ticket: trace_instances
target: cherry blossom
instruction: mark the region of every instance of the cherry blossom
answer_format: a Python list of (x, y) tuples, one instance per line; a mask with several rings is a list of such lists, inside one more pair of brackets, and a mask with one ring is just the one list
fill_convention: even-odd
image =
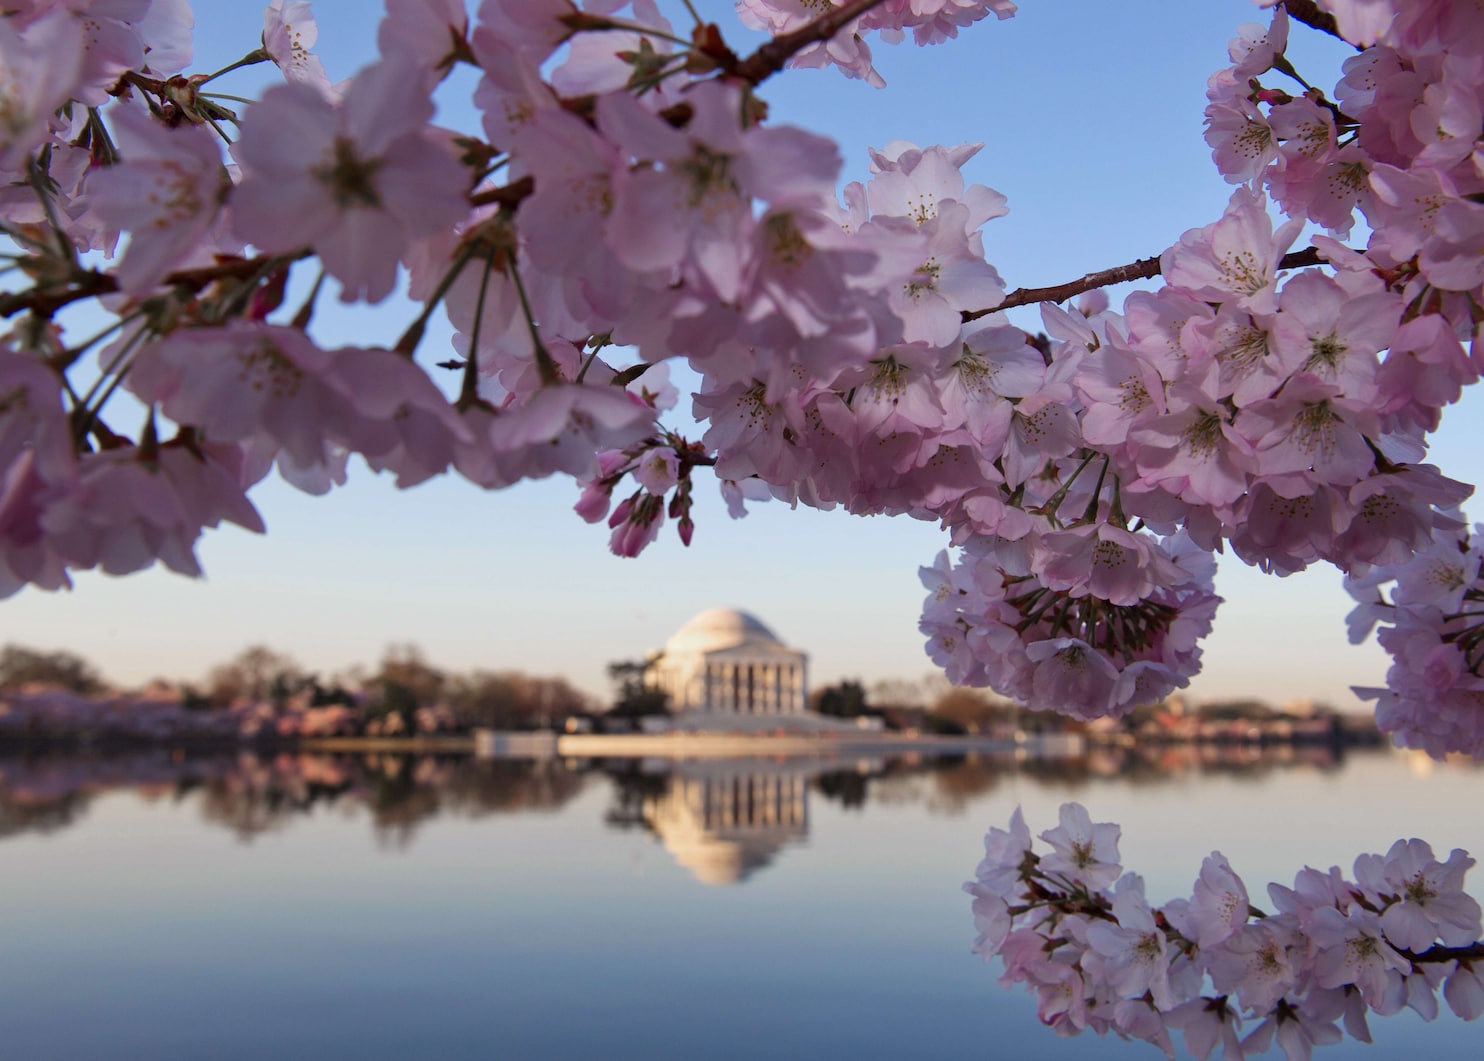
[[(1170, 1054), (1169, 1030), (1181, 1030), (1191, 1054), (1206, 1059), (1220, 1043), (1229, 1057), (1260, 1053), (1277, 1044), (1290, 1057), (1310, 1057), (1313, 1047), (1340, 1042), (1346, 1034), (1370, 1042), (1367, 1014), (1389, 1015), (1406, 1006), (1435, 1018), (1439, 986), (1459, 1017), (1475, 1019), (1484, 1008), (1473, 963), (1481, 952), (1479, 906), (1462, 891), (1464, 872), (1473, 862), (1457, 851), (1442, 865), (1422, 840), (1400, 841), (1385, 855), (1361, 855), (1352, 882), (1336, 866), (1325, 873), (1305, 867), (1290, 888), (1269, 885), (1278, 911), (1268, 914), (1249, 904), (1247, 886), (1218, 851), (1205, 860), (1192, 897), (1151, 905), (1137, 873), (1116, 874), (1116, 825), (1093, 823), (1083, 807), (1066, 803), (1059, 813), (1063, 825), (1040, 836), (1052, 850), (1036, 851), (1018, 807), (1009, 832), (993, 827), (985, 837), (985, 856), (965, 889), (972, 897), (976, 954), (1003, 959), (1005, 983), (1022, 982), (1038, 996), (1039, 1019), (1066, 1035), (1088, 1030), (1143, 1039)], [(1437, 915), (1423, 915), (1419, 904), (1429, 904)]]
[(319, 253), (328, 273), (342, 283), (342, 300), (379, 301), (392, 291), (397, 263), (412, 238), (430, 234), (465, 217), (468, 175), (452, 153), (449, 144), (433, 135), (425, 124), (433, 109), (425, 93), (407, 90), (418, 81), (410, 65), (394, 56), (357, 75), (338, 104), (298, 82), (272, 89), (250, 110), (232, 154), (243, 166), (243, 179), (232, 199), (238, 236), (268, 252), (291, 252), (308, 245)]
[(262, 39), (263, 49), (271, 60), (280, 68), (288, 81), (301, 83), (328, 94), (330, 89), (330, 81), (319, 58), (310, 51), (317, 41), (318, 27), (312, 13), (312, 4), (304, 0), (270, 0), (265, 12)]
[(113, 114), (114, 136), (124, 159), (116, 165), (90, 174), (87, 183), (92, 208), (104, 223), (130, 233), (130, 239), (117, 271), (122, 291), (136, 296), (154, 286), (171, 270), (190, 265), (209, 265), (211, 252), (228, 253), (240, 250), (240, 244), (215, 232), (222, 205), (231, 188), (215, 136), (206, 128), (189, 125), (170, 130), (132, 108), (117, 108)]
[(3, 103), (3, 119), (0, 123), (0, 166), (10, 171), (21, 167), (29, 154), (47, 138), (52, 115), (76, 91), (83, 72), (82, 28), (60, 7), (23, 27), (10, 18), (0, 23), (0, 99)]

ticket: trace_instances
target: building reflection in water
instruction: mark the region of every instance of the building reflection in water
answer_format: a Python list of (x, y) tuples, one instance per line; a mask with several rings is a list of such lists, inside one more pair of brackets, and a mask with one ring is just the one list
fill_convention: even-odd
[[(95, 797), (126, 789), (145, 801), (190, 802), (206, 823), (228, 829), (243, 840), (287, 828), (321, 810), (333, 808), (367, 820), (381, 843), (405, 848), (425, 823), (441, 817), (470, 819), (560, 810), (591, 787), (607, 788), (610, 800), (602, 821), (610, 828), (643, 830), (657, 839), (696, 880), (717, 885), (747, 881), (789, 845), (808, 842), (810, 796), (852, 813), (873, 805), (922, 804), (932, 814), (958, 815), (1010, 779), (1069, 794), (1091, 779), (1114, 778), (1129, 786), (1160, 786), (1214, 774), (1253, 784), (1286, 771), (1331, 773), (1341, 769), (1348, 756), (1385, 757), (1382, 750), (1349, 752), (1327, 746), (1201, 746), (1102, 747), (1074, 756), (1039, 758), (1014, 753), (931, 757), (919, 754), (846, 762), (836, 759), (738, 759), (717, 761), (500, 759), (446, 756), (202, 753), (154, 746), (115, 754), (0, 747), (0, 838), (64, 831), (85, 818)], [(1431, 770), (1481, 770), (1480, 764), (1451, 762)]]
[(750, 773), (731, 770), (716, 774), (672, 774), (666, 792), (644, 799), (643, 819), (677, 861), (705, 885), (737, 884), (768, 864), (785, 845), (807, 839), (809, 777), (795, 773)]

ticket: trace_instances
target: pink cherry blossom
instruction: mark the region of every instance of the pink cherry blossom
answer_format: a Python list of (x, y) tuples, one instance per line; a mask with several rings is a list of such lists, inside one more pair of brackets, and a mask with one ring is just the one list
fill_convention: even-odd
[(1461, 850), (1455, 849), (1446, 862), (1439, 862), (1426, 842), (1414, 838), (1406, 841), (1398, 840), (1385, 855), (1359, 855), (1354, 868), (1356, 880), (1378, 904), (1386, 904), (1380, 922), (1387, 939), (1400, 948), (1420, 953), (1439, 939), (1446, 946), (1464, 946), (1473, 942), (1483, 931), (1479, 903), (1463, 891), (1463, 875), (1476, 863)]
[(1109, 823), (1094, 824), (1085, 808), (1076, 803), (1066, 803), (1060, 807), (1058, 827), (1041, 834), (1040, 838), (1052, 847), (1052, 852), (1042, 858), (1041, 865), (1046, 872), (1066, 874), (1070, 879), (1096, 889), (1110, 886), (1120, 875), (1118, 844), (1121, 831), (1117, 825)]
[(1210, 947), (1223, 941), (1248, 922), (1249, 906), (1247, 891), (1241, 879), (1235, 874), (1226, 858), (1218, 852), (1214, 852), (1203, 861), (1190, 904), (1188, 918), (1196, 933), (1195, 940), (1200, 947)]
[(36, 453), (27, 449), (0, 470), (0, 599), (11, 596), (29, 583), (51, 591), (71, 587), (68, 571), (71, 558), (63, 555), (49, 539), (41, 521), (48, 500), (55, 495), (55, 487), (36, 473)]
[(9, 171), (21, 168), (27, 156), (45, 140), (52, 114), (76, 92), (83, 73), (83, 40), (80, 26), (65, 9), (54, 9), (21, 30), (10, 18), (0, 20), (0, 101), (4, 118), (0, 123), (0, 166)]
[(1171, 957), (1167, 952), (1165, 934), (1157, 926), (1145, 896), (1142, 878), (1135, 874), (1127, 874), (1118, 882), (1113, 901), (1113, 922), (1097, 921), (1087, 928), (1088, 946), (1103, 958), (1099, 974), (1118, 995), (1125, 998), (1136, 998), (1148, 992), (1156, 1008), (1163, 1010), (1173, 1008), (1175, 1001), (1169, 980), (1169, 964)]
[(1212, 225), (1186, 232), (1161, 258), (1162, 273), (1169, 283), (1193, 295), (1215, 302), (1233, 301), (1251, 312), (1269, 312), (1277, 305), (1275, 281), (1278, 261), (1296, 238), (1303, 224), (1298, 220), (1289, 221), (1274, 232), (1263, 197), (1246, 188), (1235, 191), (1221, 220)]
[(318, 39), (318, 27), (312, 12), (312, 4), (306, 0), (271, 0), (265, 12), (262, 39), (264, 49), (289, 82), (304, 84), (326, 95), (330, 93), (330, 81), (318, 56), (311, 51)]
[(1287, 47), (1289, 34), (1289, 19), (1286, 9), (1279, 7), (1274, 13), (1270, 26), (1248, 23), (1238, 27), (1238, 35), (1228, 43), (1228, 53), (1234, 65), (1233, 70), (1238, 77), (1246, 78), (1262, 74), (1271, 68), (1276, 57), (1281, 56)]
[(0, 346), (0, 469), (12, 468), (23, 456), (30, 455), (28, 466), (45, 481), (60, 481), (69, 478), (74, 466), (70, 427), (62, 403), (61, 378), (38, 358)]
[[(1365, 855), (1356, 861), (1358, 884), (1338, 871), (1300, 870), (1292, 889), (1269, 885), (1278, 912), (1250, 911), (1246, 889), (1225, 859), (1215, 853), (1204, 862), (1194, 899), (1152, 904), (1137, 873), (1091, 882), (1085, 868), (1097, 861), (1095, 830), (1080, 804), (1061, 807), (1062, 827), (1041, 835), (1053, 850), (1036, 852), (1018, 808), (1008, 833), (993, 828), (986, 838), (986, 857), (964, 890), (972, 896), (976, 953), (1003, 960), (1002, 984), (1024, 983), (1037, 997), (1042, 1021), (1066, 1035), (1088, 1030), (1144, 1039), (1172, 1055), (1169, 1029), (1182, 1030), (1193, 1056), (1208, 1058), (1219, 1042), (1233, 1058), (1264, 1051), (1276, 1042), (1291, 1057), (1309, 1057), (1314, 1046), (1339, 1042), (1346, 1035), (1370, 1043), (1368, 1014), (1390, 1015), (1407, 1006), (1434, 1020), (1439, 986), (1456, 1012), (1470, 1020), (1484, 1009), (1484, 990), (1470, 960), (1454, 961), (1456, 951), (1428, 949), (1434, 933), (1409, 956), (1400, 955), (1384, 935), (1382, 921), (1422, 896), (1439, 910), (1461, 893), (1462, 852), (1442, 868), (1422, 841), (1399, 842), (1386, 857)], [(1478, 932), (1476, 904), (1465, 911), (1467, 926)], [(1459, 922), (1459, 948), (1477, 947)], [(1244, 1021), (1257, 1023), (1240, 1039)]]
[(198, 576), (202, 573), (193, 546), (204, 529), (228, 521), (261, 534), (265, 526), (242, 490), (239, 451), (166, 444), (150, 454), (131, 446), (88, 456), (79, 462), (77, 477), (45, 500), (39, 522), (50, 544), (74, 568), (98, 568), (109, 574), (120, 575), (144, 569), (157, 561), (180, 574)]
[(329, 473), (338, 460), (337, 447), (347, 445), (364, 421), (333, 370), (334, 356), (316, 346), (300, 330), (240, 321), (223, 329), (180, 329), (169, 336), (143, 346), (133, 360), (126, 385), (139, 399), (155, 404), (176, 423), (198, 426), (208, 440), (227, 443), (257, 442), (260, 456), (271, 461), (280, 454), (302, 475), (314, 468)]
[(679, 471), (679, 459), (673, 448), (665, 447), (657, 447), (647, 451), (639, 460), (633, 476), (649, 493), (656, 495), (664, 495), (677, 484)]
[(457, 59), (455, 49), (457, 42), (466, 42), (469, 30), (469, 16), (464, 0), (386, 0), (385, 14), (378, 27), (377, 42), (383, 53), (400, 50), (410, 53), (420, 65), (431, 71), (441, 71), (450, 68)]
[(271, 89), (244, 115), (241, 138), (231, 148), (244, 174), (232, 200), (236, 232), (265, 251), (280, 253), (311, 246), (320, 256), (328, 273), (341, 282), (343, 301), (379, 301), (392, 291), (398, 263), (412, 238), (428, 235), (463, 218), (468, 208), (464, 195), (469, 177), (446, 141), (434, 135), (425, 124), (433, 109), (425, 93), (408, 88), (419, 80), (407, 60), (394, 56), (356, 75), (338, 104), (299, 82)]
[(679, 269), (693, 283), (702, 283), (724, 300), (737, 296), (745, 264), (734, 251), (753, 226), (751, 199), (822, 204), (830, 193), (840, 163), (832, 143), (787, 127), (744, 129), (739, 123), (740, 93), (716, 82), (702, 82), (685, 96), (695, 115), (684, 133), (671, 127), (625, 93), (603, 95), (598, 102), (598, 129), (641, 162), (660, 164), (619, 169), (613, 180), (613, 208), (606, 218), (605, 236), (614, 254), (630, 268), (643, 271)]
[(92, 207), (104, 223), (130, 232), (130, 239), (118, 271), (120, 287), (126, 294), (139, 295), (154, 286), (172, 269), (209, 263), (208, 247), (224, 252), (240, 249), (235, 241), (210, 238), (230, 186), (215, 135), (204, 127), (191, 125), (169, 129), (134, 108), (123, 107), (112, 109), (113, 131), (124, 160), (114, 166), (92, 172), (87, 183)]

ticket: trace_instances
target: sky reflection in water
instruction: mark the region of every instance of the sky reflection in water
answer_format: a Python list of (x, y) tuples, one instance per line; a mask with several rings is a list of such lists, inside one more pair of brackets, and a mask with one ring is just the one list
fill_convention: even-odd
[[(382, 1057), (831, 1058), (1160, 1057), (1152, 1047), (1090, 1037), (1062, 1040), (1039, 1025), (1029, 996), (997, 986), (996, 969), (967, 954), (973, 928), (961, 886), (980, 856), (982, 833), (1022, 803), (1033, 832), (1054, 826), (1057, 805), (1072, 798), (1124, 826), (1124, 864), (1146, 876), (1151, 899), (1186, 894), (1205, 854), (1220, 847), (1259, 897), (1267, 880), (1289, 881), (1305, 860), (1327, 867), (1411, 835), (1484, 853), (1483, 774), (1473, 767), (1431, 768), (1395, 754), (1353, 755), (1338, 763), (1319, 752), (1202, 761), (1181, 750), (1160, 758), (1103, 756), (1052, 763), (1003, 760), (912, 762), (645, 764), (610, 765), (305, 757), (171, 760), (165, 753), (102, 760), (0, 758), (0, 893), (5, 897), (0, 993), (0, 1054), (17, 1058)], [(1377, 1046), (1346, 1044), (1318, 1058), (1478, 1057), (1484, 1030), (1446, 1015), (1430, 1026), (1408, 1017), (1373, 1020)]]

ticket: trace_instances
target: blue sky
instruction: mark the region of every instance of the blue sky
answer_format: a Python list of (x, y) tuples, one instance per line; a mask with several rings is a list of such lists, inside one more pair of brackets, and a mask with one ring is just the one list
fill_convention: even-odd
[[(357, 463), (348, 487), (327, 498), (310, 498), (272, 480), (253, 495), (270, 529), (265, 538), (230, 529), (209, 534), (198, 550), (208, 577), (194, 582), (160, 571), (119, 579), (83, 573), (71, 594), (26, 590), (1, 605), (0, 640), (79, 652), (125, 684), (158, 675), (193, 679), (249, 643), (266, 643), (325, 673), (377, 660), (388, 643), (414, 641), (437, 666), (558, 673), (595, 692), (605, 692), (604, 664), (653, 649), (692, 614), (717, 604), (745, 607), (812, 656), (812, 680), (916, 678), (932, 670), (915, 627), (922, 594), (916, 573), (944, 544), (936, 525), (758, 505), (744, 521), (730, 522), (709, 484), (701, 483), (694, 544), (684, 550), (669, 532), (637, 561), (609, 556), (606, 527), (586, 525), (569, 511), (578, 493), (569, 482), (545, 481), (490, 494), (450, 477), (401, 493)], [(901, 138), (925, 144), (984, 142), (967, 175), (1008, 195), (1011, 213), (984, 228), (986, 250), (1011, 287), (1045, 285), (1160, 252), (1185, 230), (1217, 218), (1231, 190), (1214, 169), (1201, 136), (1205, 78), (1225, 62), (1225, 45), (1237, 25), (1263, 15), (1247, 0), (1175, 4), (1027, 0), (1016, 19), (971, 27), (958, 41), (933, 48), (877, 46), (877, 64), (890, 85), (880, 92), (831, 71), (791, 71), (763, 86), (775, 121), (802, 125), (840, 142), (849, 180), (865, 177), (866, 147)], [(1386, 661), (1378, 648), (1347, 645), (1339, 575), (1326, 567), (1284, 580), (1267, 579), (1230, 558), (1222, 563), (1217, 589), (1226, 597), (1193, 694), (1198, 698), (1257, 695), (1277, 702), (1308, 697), (1358, 707), (1348, 685), (1381, 683)], [(333, 81), (347, 77), (374, 56), (375, 6), (362, 0), (316, 2), (321, 56)], [(199, 2), (196, 70), (214, 70), (257, 46), (262, 11), (253, 4)], [(384, 342), (412, 317), (405, 302), (322, 315), (319, 335), (336, 343)], [(1483, 450), (1477, 412), (1455, 408), (1433, 451), (1443, 469), (1463, 478)], [(1289, 55), (1312, 82), (1332, 86), (1343, 51), (1299, 33)], [(696, 6), (742, 50), (755, 38), (738, 27), (727, 0), (701, 0)], [(474, 128), (465, 78), (440, 99), (440, 121)], [(273, 77), (254, 69), (223, 80), (223, 90), (247, 94)], [(426, 342), (427, 361), (442, 359), (443, 332)], [(678, 26), (686, 25), (683, 5), (660, 0)]]

